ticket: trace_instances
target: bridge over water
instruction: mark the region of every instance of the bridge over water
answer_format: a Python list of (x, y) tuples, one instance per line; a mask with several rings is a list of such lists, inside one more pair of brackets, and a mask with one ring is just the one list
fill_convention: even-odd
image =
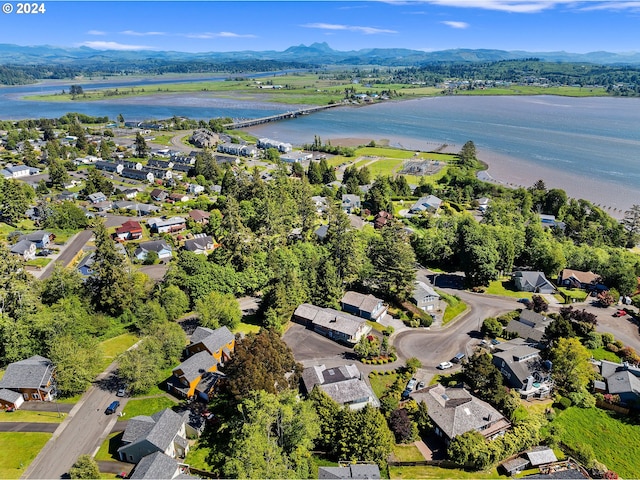
[(341, 103), (310, 107), (271, 116), (239, 121), (231, 123), (225, 124), (223, 128), (230, 129), (236, 129), (245, 128), (257, 125), (296, 117), (339, 106), (345, 106)]

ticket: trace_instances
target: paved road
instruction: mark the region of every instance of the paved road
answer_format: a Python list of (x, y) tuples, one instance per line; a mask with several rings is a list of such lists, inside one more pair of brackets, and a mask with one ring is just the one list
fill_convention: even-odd
[[(22, 478), (40, 479), (60, 478), (66, 474), (78, 457), (83, 454), (93, 454), (111, 431), (117, 419), (116, 415), (108, 415), (104, 413), (107, 406), (116, 399), (115, 392), (118, 386), (111, 374), (116, 364), (112, 364), (109, 370), (100, 376), (96, 382), (75, 406), (24, 474)], [(120, 398), (121, 405), (120, 412), (126, 403), (126, 398)]]
[(68, 266), (78, 253), (80, 251), (93, 235), (93, 231), (89, 230), (84, 230), (75, 235), (63, 248), (55, 261), (49, 263), (38, 277), (43, 280), (49, 277), (52, 273), (55, 264), (60, 264), (64, 267)]
[(5, 432), (38, 432), (53, 433), (58, 428), (59, 424), (57, 423), (33, 422), (0, 422), (0, 431)]
[(186, 136), (190, 137), (193, 134), (194, 130), (184, 130), (173, 136), (170, 141), (173, 150), (174, 149), (186, 153), (188, 153), (194, 150), (201, 150), (193, 146), (187, 146), (182, 142), (182, 138)]

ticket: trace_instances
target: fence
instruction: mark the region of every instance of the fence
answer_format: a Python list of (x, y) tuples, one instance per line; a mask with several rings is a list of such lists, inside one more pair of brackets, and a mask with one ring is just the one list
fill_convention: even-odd
[(471, 468), (471, 467), (459, 464), (455, 462), (448, 460), (423, 460), (421, 461), (389, 461), (388, 464), (390, 466), (434, 466), (445, 468), (454, 469), (462, 469)]
[(613, 404), (597, 399), (596, 402), (596, 406), (603, 409), (615, 411), (615, 412), (626, 415), (629, 415), (630, 411), (630, 409)]

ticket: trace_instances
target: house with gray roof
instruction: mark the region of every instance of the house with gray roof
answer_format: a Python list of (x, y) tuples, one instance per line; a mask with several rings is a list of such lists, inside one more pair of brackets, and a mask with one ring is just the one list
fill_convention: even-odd
[(352, 194), (343, 194), (341, 201), (341, 208), (344, 212), (348, 214), (353, 213), (354, 210), (359, 210), (361, 207), (361, 200), (360, 196)]
[(387, 311), (387, 307), (382, 300), (370, 294), (366, 295), (355, 291), (347, 291), (341, 300), (341, 308), (345, 311), (366, 319), (374, 321), (378, 321), (383, 318)]
[(511, 426), (510, 422), (498, 411), (487, 403), (473, 396), (465, 388), (451, 388), (437, 384), (411, 393), (411, 397), (418, 403), (424, 401), (428, 408), (428, 414), (434, 425), (434, 430), (437, 435), (444, 439), (448, 446), (451, 439), (469, 431), (476, 431), (488, 439), (492, 439), (504, 434)]
[(205, 234), (196, 234), (194, 239), (190, 239), (185, 241), (184, 245), (184, 249), (191, 252), (198, 254), (206, 254), (214, 249), (216, 245), (212, 237)]
[(9, 364), (6, 368), (5, 374), (0, 381), (0, 390), (9, 390), (20, 393), (23, 397), (25, 401), (35, 400), (50, 401), (54, 400), (57, 394), (56, 384), (54, 376), (55, 371), (55, 367), (50, 359), (37, 355), (35, 355), (29, 358)]
[(172, 258), (172, 248), (168, 245), (164, 239), (160, 240), (156, 240), (147, 242), (143, 242), (139, 244), (134, 253), (135, 257), (139, 260), (145, 260), (150, 252), (154, 252), (158, 254), (158, 258), (161, 260), (168, 259)]
[(619, 396), (621, 402), (627, 404), (640, 404), (640, 368), (631, 366), (627, 363), (618, 363), (602, 360), (600, 363), (600, 373), (603, 378), (605, 393)]
[(129, 479), (144, 480), (169, 480), (178, 479), (199, 478), (189, 475), (189, 469), (188, 465), (179, 462), (175, 459), (161, 452), (155, 452), (142, 458), (135, 467), (133, 471), (128, 477)]
[(199, 326), (194, 332), (191, 337), (191, 343), (186, 347), (185, 356), (191, 356), (203, 351), (214, 357), (219, 363), (223, 363), (228, 360), (235, 347), (235, 336), (225, 325), (215, 330)]
[(434, 213), (439, 209), (442, 203), (441, 199), (433, 195), (430, 195), (419, 198), (409, 209), (409, 213), (414, 214), (418, 214), (423, 212), (427, 212)]
[(376, 480), (381, 478), (379, 467), (375, 464), (348, 464), (350, 465), (335, 467), (326, 467), (322, 466), (318, 468), (318, 479), (349, 479), (372, 480)]
[(426, 312), (431, 313), (440, 310), (440, 295), (429, 285), (421, 281), (414, 281), (414, 288), (411, 299), (416, 306)]
[(5, 409), (10, 409), (17, 410), (25, 401), (23, 396), (20, 392), (4, 388), (0, 390), (0, 408)]
[(355, 345), (359, 341), (361, 337), (367, 334), (371, 331), (371, 327), (367, 324), (365, 319), (329, 308), (318, 307), (314, 305), (305, 303), (298, 306), (294, 312), (293, 316), (293, 320), (302, 324), (320, 334), (336, 341), (351, 345)]
[(511, 320), (505, 329), (509, 333), (514, 334), (532, 344), (542, 344), (546, 327), (552, 322), (551, 318), (535, 312), (531, 310), (525, 309), (520, 314), (518, 318)]
[(17, 165), (13, 166), (6, 166), (4, 169), (0, 170), (0, 174), (6, 179), (14, 179), (32, 175), (36, 175), (40, 173), (39, 169), (25, 165)]
[(27, 240), (34, 243), (36, 246), (36, 248), (45, 248), (55, 239), (55, 235), (49, 232), (39, 230), (37, 231), (22, 235), (19, 237), (19, 241), (23, 240)]
[(555, 292), (556, 288), (545, 276), (543, 272), (518, 271), (513, 273), (512, 277), (516, 288), (519, 291), (547, 294), (551, 294)]
[(93, 204), (96, 204), (102, 202), (107, 201), (107, 198), (104, 193), (100, 192), (94, 192), (96, 193), (89, 194), (87, 197), (89, 201)]
[(162, 233), (172, 233), (181, 231), (186, 229), (186, 220), (184, 217), (174, 216), (169, 218), (150, 218), (147, 222), (148, 226), (153, 232)]
[(173, 458), (184, 458), (189, 448), (187, 437), (186, 425), (188, 418), (188, 413), (179, 414), (169, 409), (165, 409), (150, 416), (140, 415), (129, 420), (122, 436), (122, 445), (118, 449), (118, 455), (121, 460), (132, 463), (138, 463), (142, 458), (155, 452), (161, 452)]
[(374, 407), (380, 407), (379, 401), (372, 390), (363, 378), (356, 365), (352, 364), (328, 368), (324, 365), (318, 365), (310, 367), (304, 369), (302, 376), (303, 387), (308, 396), (316, 385), (337, 403), (344, 406), (348, 406), (353, 410), (361, 409), (368, 404)]
[(36, 244), (28, 240), (24, 239), (19, 241), (15, 244), (10, 247), (10, 253), (16, 255), (20, 256), (26, 261), (33, 260), (36, 256)]
[[(219, 377), (214, 375), (220, 362), (207, 351), (201, 351), (189, 357), (177, 367), (173, 369), (172, 376), (168, 382), (169, 390), (181, 397), (190, 398), (197, 396), (209, 401), (210, 387), (217, 385), (217, 381), (212, 381)], [(208, 381), (211, 376), (211, 381), (201, 382), (205, 376)]]
[(498, 345), (493, 354), (493, 363), (500, 371), (510, 386), (517, 389), (523, 398), (543, 398), (549, 396), (551, 392), (551, 378), (550, 371), (540, 357), (540, 350), (524, 343), (517, 342), (505, 342)]

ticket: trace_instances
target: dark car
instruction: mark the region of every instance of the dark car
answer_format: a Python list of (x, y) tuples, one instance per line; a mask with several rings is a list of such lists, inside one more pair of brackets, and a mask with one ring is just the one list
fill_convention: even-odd
[(465, 354), (461, 353), (458, 353), (456, 356), (451, 359), (451, 362), (456, 364), (461, 362), (465, 357)]
[(120, 402), (118, 401), (113, 401), (107, 408), (105, 411), (105, 414), (110, 415), (110, 414), (114, 414), (119, 407), (120, 406)]

